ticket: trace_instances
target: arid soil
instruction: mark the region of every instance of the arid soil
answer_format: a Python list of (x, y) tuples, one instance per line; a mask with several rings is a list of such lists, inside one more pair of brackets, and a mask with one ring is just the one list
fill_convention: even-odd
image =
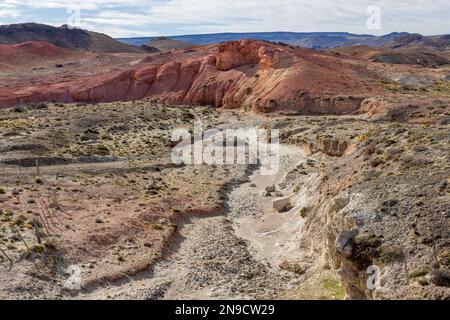
[[(223, 192), (232, 176), (228, 177), (228, 168), (202, 168), (178, 166), (173, 164), (170, 158), (171, 142), (171, 131), (178, 126), (190, 127), (194, 119), (202, 120), (205, 126), (220, 122), (220, 116), (214, 117), (209, 109), (170, 108), (166, 106), (156, 106), (149, 101), (136, 104), (85, 106), (52, 106), (46, 109), (18, 113), (8, 110), (2, 113), (2, 180), (1, 195), (5, 248), (9, 248), (7, 256), (14, 261), (19, 260), (32, 267), (23, 274), (31, 273), (37, 277), (49, 267), (57, 278), (63, 269), (74, 263), (84, 270), (83, 285), (88, 286), (100, 281), (115, 279), (144, 269), (161, 254), (168, 241), (178, 229), (177, 223), (186, 215), (206, 215), (222, 211)], [(5, 293), (24, 282), (23, 278), (11, 277), (10, 272), (17, 272), (15, 262), (12, 270), (2, 274)], [(33, 217), (39, 220), (39, 231), (47, 235), (41, 244), (37, 243), (37, 235), (32, 225)], [(57, 251), (52, 253), (52, 246), (56, 241), (60, 246)], [(6, 267), (8, 263), (6, 256), (1, 256)], [(51, 261), (39, 259), (42, 254)], [(8, 294), (21, 294), (15, 289)], [(46, 295), (46, 290), (40, 291), (39, 296)], [(83, 114), (79, 113), (80, 108), (85, 108)]]
[(131, 101), (151, 97), (162, 103), (211, 106), (228, 109), (237, 109), (262, 113), (274, 112), (307, 115), (326, 115), (367, 114), (374, 118), (393, 118), (408, 121), (416, 110), (423, 116), (420, 123), (436, 123), (439, 119), (426, 113), (430, 105), (437, 105), (436, 98), (445, 105), (449, 102), (449, 86), (450, 70), (444, 65), (437, 67), (432, 61), (423, 65), (413, 65), (415, 57), (404, 56), (407, 64), (389, 64), (390, 59), (380, 61), (336, 52), (326, 52), (292, 47), (260, 41), (244, 40), (169, 52), (144, 55), (136, 54), (87, 54), (67, 63), (53, 64), (35, 69), (3, 73), (4, 84), (0, 89), (0, 107), (14, 106), (29, 102), (100, 102)]
[[(448, 53), (439, 48), (426, 49), (439, 55), (431, 56), (410, 45), (399, 49), (346, 48), (325, 52), (260, 41), (243, 40), (160, 53), (101, 53), (73, 51), (38, 41), (0, 47), (0, 209), (0, 298), (37, 299), (241, 299), (450, 299), (450, 70), (446, 61)], [(189, 139), (184, 145), (170, 140), (175, 129), (188, 129), (193, 138), (197, 121), (206, 129), (254, 128), (280, 130), (280, 171), (272, 176), (263, 175), (263, 166), (244, 164), (237, 165), (175, 164), (171, 159), (173, 147), (192, 148)]]
[(50, 84), (51, 83), (61, 83), (87, 77), (110, 72), (116, 72), (122, 70), (126, 70), (140, 63), (144, 58), (149, 57), (149, 54), (117, 53), (107, 53), (85, 52), (73, 51), (49, 44), (45, 42), (32, 41), (17, 45), (0, 45), (0, 92), (10, 92), (11, 88), (30, 87)]
[[(371, 119), (368, 115), (336, 116), (305, 116), (261, 115), (203, 107), (173, 106), (143, 100), (92, 105), (74, 104), (35, 104), (0, 111), (0, 195), (1, 247), (0, 297), (70, 299), (76, 298), (147, 299), (281, 298), (292, 299), (439, 299), (449, 299), (450, 135), (447, 104), (437, 102), (423, 114), (416, 114), (414, 119), (437, 118), (429, 126), (393, 118)], [(281, 138), (281, 171), (273, 177), (261, 176), (259, 168), (252, 165), (174, 165), (171, 160), (171, 135), (174, 128), (192, 129), (197, 120), (208, 128), (254, 127), (279, 129)], [(381, 287), (373, 290), (367, 286), (367, 270), (373, 264), (381, 269)], [(81, 277), (81, 288), (70, 290), (75, 270)], [(423, 92), (423, 99), (430, 99), (431, 92)], [(280, 200), (289, 202), (281, 208)]]

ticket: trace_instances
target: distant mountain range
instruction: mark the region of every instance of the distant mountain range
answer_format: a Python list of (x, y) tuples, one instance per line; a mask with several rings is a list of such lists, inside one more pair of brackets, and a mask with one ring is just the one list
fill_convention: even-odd
[(329, 49), (346, 47), (361, 46), (396, 49), (410, 47), (424, 47), (442, 51), (450, 50), (450, 35), (432, 36), (425, 36), (403, 32), (396, 32), (381, 36), (354, 34), (343, 32), (317, 32), (307, 33), (285, 32), (250, 33), (226, 33), (176, 36), (168, 37), (154, 37), (122, 38), (114, 39), (105, 34), (74, 28), (65, 25), (58, 27), (34, 23), (21, 23), (23, 24), (0, 25), (0, 44), (13, 45), (33, 41), (42, 41), (71, 50), (113, 53), (145, 53), (164, 52), (172, 50), (188, 48), (193, 45), (207, 45), (229, 41), (246, 39), (263, 40), (281, 44), (285, 44), (314, 49)]
[[(307, 33), (285, 32), (270, 32), (266, 33), (226, 33), (210, 34), (194, 35), (172, 36), (169, 39), (195, 45), (205, 45), (229, 41), (245, 39), (253, 39), (269, 41), (277, 43), (279, 42), (307, 48), (320, 49), (325, 49), (350, 46), (365, 45), (376, 47), (381, 47), (400, 37), (408, 36), (410, 33), (393, 33), (382, 36), (365, 35), (361, 35), (342, 32), (319, 32)], [(141, 37), (137, 38), (118, 38), (117, 40), (130, 45), (139, 46), (149, 43), (158, 38), (154, 37)]]

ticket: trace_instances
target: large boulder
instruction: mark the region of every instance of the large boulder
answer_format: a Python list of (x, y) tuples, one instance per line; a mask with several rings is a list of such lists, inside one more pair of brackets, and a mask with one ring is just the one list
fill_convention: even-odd
[(286, 197), (284, 198), (278, 199), (273, 201), (273, 209), (281, 213), (284, 212), (291, 210), (293, 207), (290, 197)]

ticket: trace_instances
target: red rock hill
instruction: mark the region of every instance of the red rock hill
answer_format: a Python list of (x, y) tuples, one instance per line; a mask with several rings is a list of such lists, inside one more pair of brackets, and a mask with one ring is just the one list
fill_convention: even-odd
[(364, 98), (373, 95), (381, 89), (377, 87), (376, 77), (362, 65), (350, 59), (343, 59), (328, 53), (277, 45), (260, 41), (242, 40), (171, 53), (165, 53), (147, 58), (138, 67), (122, 72), (115, 72), (67, 82), (0, 90), (0, 106), (6, 107), (21, 103), (33, 101), (90, 102), (109, 102), (123, 100), (135, 100), (147, 97), (154, 97), (168, 103), (192, 105), (210, 105), (223, 108), (240, 108), (260, 112), (285, 111), (307, 114), (344, 114), (356, 111)]
[(36, 64), (40, 62), (56, 59), (65, 59), (70, 57), (81, 56), (82, 54), (44, 42), (38, 41), (33, 41), (31, 42), (27, 42), (15, 45), (6, 45), (0, 44), (0, 70), (8, 70), (29, 65)]

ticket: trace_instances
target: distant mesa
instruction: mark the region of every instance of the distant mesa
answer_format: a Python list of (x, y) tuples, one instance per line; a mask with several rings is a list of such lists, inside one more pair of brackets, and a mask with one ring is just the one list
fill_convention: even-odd
[(418, 46), (403, 46), (395, 48), (388, 46), (380, 48), (376, 48), (367, 46), (359, 46), (340, 48), (330, 49), (329, 51), (345, 56), (358, 59), (388, 64), (416, 65), (431, 68), (436, 68), (450, 64), (450, 52), (429, 47), (422, 45)]
[(450, 35), (427, 36), (423, 36), (419, 34), (409, 34), (397, 38), (387, 44), (386, 47), (397, 49), (399, 48), (412, 47), (424, 47), (436, 49), (441, 50), (450, 50)]
[(191, 44), (186, 42), (174, 40), (170, 38), (166, 37), (160, 37), (154, 39), (149, 42), (146, 46), (150, 47), (155, 48), (162, 52), (166, 52), (176, 50), (182, 50), (187, 49), (193, 47), (193, 44)]

